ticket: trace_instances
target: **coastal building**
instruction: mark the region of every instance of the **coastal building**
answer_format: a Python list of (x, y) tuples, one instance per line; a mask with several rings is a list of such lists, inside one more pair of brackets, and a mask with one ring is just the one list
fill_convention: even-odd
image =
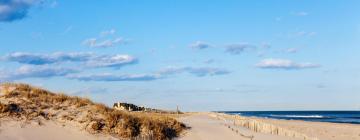
[(130, 111), (128, 112), (137, 111), (145, 112), (162, 113), (169, 113), (178, 114), (182, 114), (181, 110), (180, 112), (178, 105), (176, 111), (170, 111), (155, 109), (151, 108), (147, 108), (143, 106), (138, 106), (130, 103), (116, 102), (118, 103), (114, 103), (113, 106), (114, 109), (122, 111)]
[(144, 107), (140, 106), (140, 107), (130, 103), (126, 103), (116, 102), (118, 103), (114, 103), (113, 108), (118, 110), (125, 111), (145, 111), (148, 110)]

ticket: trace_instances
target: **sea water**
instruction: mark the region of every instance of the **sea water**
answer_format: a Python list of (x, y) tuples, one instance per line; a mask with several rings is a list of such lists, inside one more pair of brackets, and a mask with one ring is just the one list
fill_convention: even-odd
[(311, 121), (320, 122), (344, 123), (360, 124), (360, 111), (220, 111), (223, 113), (234, 115), (248, 116), (253, 117), (271, 118), (274, 119), (295, 120)]

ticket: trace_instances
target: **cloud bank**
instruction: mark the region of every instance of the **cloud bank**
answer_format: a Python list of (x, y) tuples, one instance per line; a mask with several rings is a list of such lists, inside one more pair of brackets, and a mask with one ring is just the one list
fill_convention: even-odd
[(25, 64), (40, 65), (56, 63), (70, 61), (77, 62), (86, 61), (94, 57), (94, 54), (92, 53), (64, 53), (58, 52), (60, 53), (46, 54), (40, 54), (21, 52), (15, 52), (6, 55), (2, 58), (3, 60), (21, 63)]
[(156, 80), (161, 78), (161, 75), (153, 74), (127, 74), (119, 75), (107, 73), (103, 73), (105, 74), (99, 74), (81, 75), (72, 75), (67, 77), (70, 79), (74, 79), (82, 81), (149, 81)]
[(46, 66), (35, 66), (25, 65), (23, 66), (22, 66), (13, 72), (5, 72), (7, 71), (0, 72), (1, 74), (2, 72), (2, 76), (0, 76), (0, 81), (10, 81), (28, 78), (47, 78), (59, 76), (65, 76), (69, 74), (76, 73), (80, 72), (79, 71), (78, 69), (71, 68), (67, 68), (44, 65)]
[(91, 59), (86, 62), (86, 65), (92, 67), (108, 67), (119, 68), (125, 65), (134, 64), (138, 62), (138, 61), (135, 57), (128, 55), (124, 55), (118, 54), (116, 55), (105, 55), (93, 58), (94, 59)]
[(199, 77), (209, 76), (222, 75), (230, 73), (229, 71), (222, 69), (217, 68), (201, 67), (196, 68), (194, 67), (169, 67), (159, 71), (148, 74), (120, 74), (122, 75), (108, 73), (98, 74), (90, 74), (86, 75), (76, 74), (68, 75), (67, 78), (82, 81), (106, 81), (104, 82), (111, 81), (150, 81), (167, 78), (171, 75), (180, 74), (186, 72), (196, 76)]
[(160, 74), (165, 75), (177, 74), (186, 72), (194, 75), (199, 77), (208, 76), (222, 75), (229, 74), (230, 72), (230, 71), (223, 69), (218, 68), (204, 67), (169, 67), (159, 71)]
[(304, 63), (300, 63), (294, 62), (290, 60), (284, 59), (275, 59), (269, 58), (271, 59), (265, 59), (256, 64), (255, 66), (259, 68), (266, 69), (284, 69), (288, 70), (297, 69), (317, 68), (321, 66), (319, 64), (309, 63), (308, 62)]
[(21, 52), (15, 52), (5, 55), (2, 59), (3, 61), (18, 62), (18, 63), (36, 65), (41, 65), (58, 63), (69, 62), (79, 62), (84, 63), (85, 66), (92, 67), (108, 67), (119, 68), (123, 66), (133, 64), (137, 62), (136, 58), (132, 56), (124, 54), (106, 55), (97, 55), (94, 53), (83, 52), (69, 53), (63, 53), (61, 52), (49, 54), (40, 54)]

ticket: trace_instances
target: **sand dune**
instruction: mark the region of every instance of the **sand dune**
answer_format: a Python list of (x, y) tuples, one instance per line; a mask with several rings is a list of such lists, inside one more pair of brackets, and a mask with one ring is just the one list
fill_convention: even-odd
[(24, 122), (17, 121), (11, 120), (2, 120), (0, 128), (0, 139), (3, 140), (116, 140), (116, 138), (110, 136), (102, 135), (92, 135), (85, 131), (80, 130), (76, 127), (69, 125), (58, 124), (52, 121), (45, 121), (40, 125), (34, 121), (24, 124)]
[[(31, 139), (100, 139), (110, 137), (115, 137), (119, 139), (139, 139), (148, 138), (160, 140), (165, 139), (170, 139), (177, 136), (186, 127), (167, 114), (162, 114), (147, 112), (129, 112), (116, 110), (108, 107), (102, 104), (92, 102), (91, 100), (74, 96), (70, 96), (63, 94), (59, 94), (24, 84), (4, 84), (0, 86), (0, 115), (1, 131), (0, 139), (12, 139), (16, 140)], [(106, 137), (93, 137), (103, 135)]]

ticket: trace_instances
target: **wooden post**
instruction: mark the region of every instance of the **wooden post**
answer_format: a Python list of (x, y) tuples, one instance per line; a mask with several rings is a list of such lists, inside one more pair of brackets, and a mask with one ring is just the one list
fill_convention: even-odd
[(176, 110), (177, 114), (179, 114), (179, 109), (178, 104)]

